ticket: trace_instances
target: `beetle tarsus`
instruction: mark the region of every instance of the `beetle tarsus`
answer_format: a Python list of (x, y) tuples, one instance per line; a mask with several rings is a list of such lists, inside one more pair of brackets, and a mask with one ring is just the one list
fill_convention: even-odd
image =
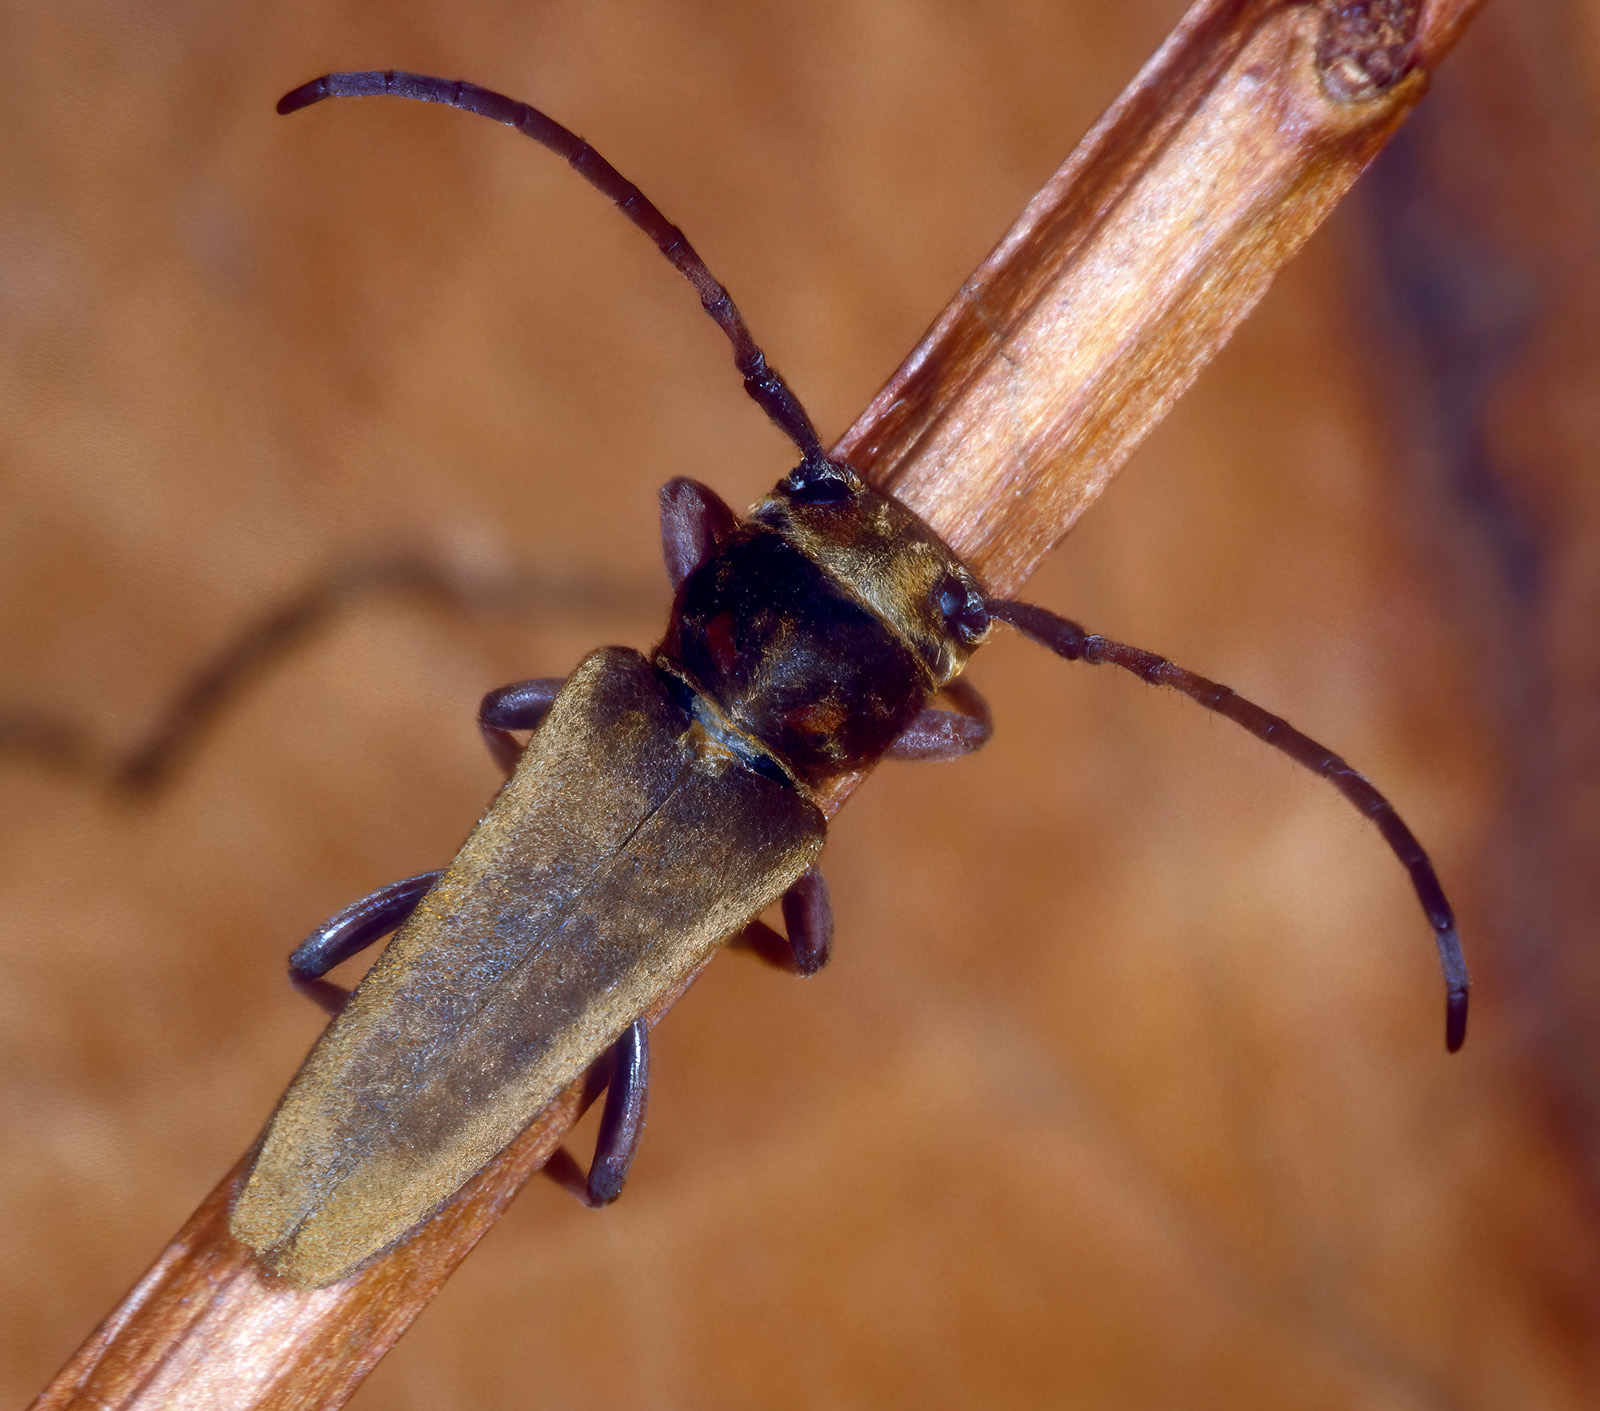
[(987, 611), (1066, 659), (1117, 665), (1150, 684), (1173, 688), (1208, 709), (1223, 716), (1324, 779), (1377, 826), (1387, 845), (1406, 869), (1435, 937), (1447, 988), (1447, 1050), (1455, 1052), (1465, 1038), (1470, 983), (1451, 907), (1426, 852), (1383, 793), (1339, 756), (1224, 685), (1190, 672), (1155, 654), (1086, 631), (1081, 625), (1034, 605), (991, 599)]
[(1455, 930), (1452, 926), (1442, 931), (1435, 931), (1439, 953), (1447, 984), (1447, 1050), (1453, 1053), (1460, 1049), (1466, 1037), (1469, 1003), (1470, 980)]

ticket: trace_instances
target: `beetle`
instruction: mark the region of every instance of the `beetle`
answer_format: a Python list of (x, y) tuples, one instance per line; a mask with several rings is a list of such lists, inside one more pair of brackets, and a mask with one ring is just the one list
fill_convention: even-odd
[[(336, 1281), (407, 1233), (516, 1136), (561, 1089), (588, 1070), (609, 1083), (595, 1158), (576, 1192), (597, 1206), (619, 1195), (642, 1130), (648, 1075), (647, 1013), (677, 992), (720, 945), (733, 938), (803, 975), (827, 963), (833, 926), (826, 888), (814, 865), (826, 833), (817, 799), (832, 781), (889, 757), (942, 760), (979, 748), (990, 732), (987, 709), (958, 675), (1001, 621), (1067, 659), (1110, 663), (1191, 697), (1327, 779), (1375, 824), (1406, 869), (1435, 934), (1447, 985), (1447, 1047), (1464, 1039), (1469, 985), (1451, 910), (1425, 852), (1382, 794), (1338, 756), (1225, 687), (1034, 606), (987, 596), (974, 574), (911, 512), (826, 453), (803, 407), (755, 343), (732, 301), (676, 227), (584, 141), (533, 107), (470, 84), (390, 71), (328, 74), (284, 96), (282, 114), (331, 98), (388, 95), (448, 105), (508, 124), (558, 153), (643, 230), (690, 283), (730, 342), (748, 393), (800, 451), (800, 462), (743, 521), (705, 486), (679, 478), (662, 490), (662, 544), (676, 595), (665, 636), (650, 658), (620, 647), (593, 652), (566, 681), (528, 680), (488, 693), (479, 709), (479, 727), (510, 778), (451, 866), (388, 886), (335, 915), (292, 954), (291, 976), (337, 1012), (270, 1121), (232, 1211), (233, 1232), (291, 1284), (312, 1288)], [(394, 931), (394, 938), (346, 1004), (322, 979), (336, 964)], [(788, 936), (780, 938), (756, 918), (781, 899)], [(930, 706), (942, 691), (958, 709)], [(520, 750), (511, 730), (534, 732)]]

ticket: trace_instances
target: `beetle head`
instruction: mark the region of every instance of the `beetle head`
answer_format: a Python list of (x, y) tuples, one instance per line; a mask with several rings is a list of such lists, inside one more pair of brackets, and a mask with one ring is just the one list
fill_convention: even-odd
[(902, 504), (869, 486), (852, 467), (835, 461), (804, 462), (791, 473), (752, 511), (752, 519), (773, 528), (821, 566), (895, 631), (924, 663), (938, 687), (959, 675), (972, 651), (986, 638), (990, 623), (985, 597), (974, 575), (928, 526)]

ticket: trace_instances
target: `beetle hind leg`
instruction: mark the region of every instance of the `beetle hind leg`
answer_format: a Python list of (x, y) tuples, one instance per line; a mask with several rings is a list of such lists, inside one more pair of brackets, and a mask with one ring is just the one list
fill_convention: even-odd
[(291, 984), (334, 1018), (341, 1012), (350, 991), (324, 978), (329, 971), (401, 926), (443, 873), (433, 870), (388, 885), (337, 912), (291, 953), (288, 964)]
[(784, 894), (781, 905), (787, 935), (782, 935), (759, 919), (752, 922), (729, 942), (730, 946), (751, 952), (764, 961), (789, 973), (802, 977), (816, 975), (830, 959), (834, 924), (830, 897), (823, 875), (813, 865)]
[(613, 1202), (620, 1195), (637, 1152), (645, 1118), (649, 1078), (648, 1024), (642, 1018), (630, 1026), (613, 1046), (608, 1057), (610, 1072), (594, 1155), (586, 1175), (565, 1147), (558, 1148), (543, 1168), (545, 1174), (556, 1181), (588, 1208), (601, 1208)]

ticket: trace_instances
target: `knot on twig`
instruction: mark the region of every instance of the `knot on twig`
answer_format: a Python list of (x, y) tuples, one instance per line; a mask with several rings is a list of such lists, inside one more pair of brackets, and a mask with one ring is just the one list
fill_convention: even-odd
[(1325, 0), (1323, 26), (1317, 49), (1317, 65), (1328, 93), (1342, 101), (1365, 101), (1381, 95), (1406, 75), (1414, 65), (1418, 22), (1422, 5), (1420, 0), (1357, 0), (1356, 4)]

